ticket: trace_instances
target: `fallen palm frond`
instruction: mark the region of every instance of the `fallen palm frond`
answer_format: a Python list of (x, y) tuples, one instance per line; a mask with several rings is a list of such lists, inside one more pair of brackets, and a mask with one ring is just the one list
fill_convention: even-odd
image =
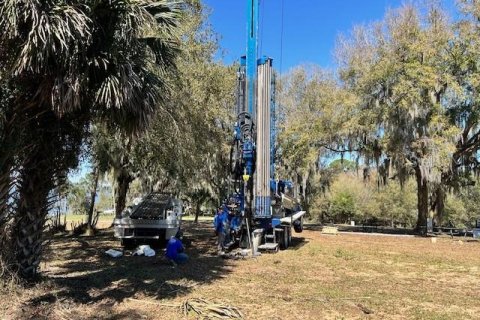
[(179, 305), (180, 304), (169, 303), (167, 304), (154, 302), (156, 301), (140, 300), (131, 298), (127, 300), (138, 302), (142, 302), (152, 304), (163, 307), (179, 308), (184, 316), (194, 316), (200, 319), (244, 319), (243, 315), (239, 308), (232, 306), (206, 300), (205, 299), (197, 298), (188, 299)]
[(182, 305), (182, 310), (184, 315), (186, 316), (192, 313), (198, 316), (202, 319), (244, 319), (243, 315), (239, 309), (235, 307), (231, 306), (214, 303), (208, 301), (204, 299), (198, 298), (193, 298), (185, 301)]

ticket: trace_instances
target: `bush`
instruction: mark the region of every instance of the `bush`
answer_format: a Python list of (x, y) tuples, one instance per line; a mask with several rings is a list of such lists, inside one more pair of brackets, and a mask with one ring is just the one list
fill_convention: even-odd
[(362, 224), (378, 224), (387, 226), (397, 226), (412, 227), (416, 221), (417, 213), (416, 187), (414, 181), (409, 181), (402, 189), (396, 181), (392, 181), (388, 185), (378, 188), (374, 175), (369, 181), (364, 181), (363, 178), (351, 172), (348, 172), (337, 175), (332, 184), (330, 191), (325, 194), (320, 194), (315, 197), (310, 214), (320, 222), (346, 223), (350, 220), (354, 220)]

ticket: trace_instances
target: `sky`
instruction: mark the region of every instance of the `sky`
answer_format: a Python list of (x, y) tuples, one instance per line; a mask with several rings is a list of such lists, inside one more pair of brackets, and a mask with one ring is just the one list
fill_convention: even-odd
[[(396, 8), (406, 1), (397, 0), (260, 0), (259, 53), (273, 58), (275, 68), (279, 71), (284, 72), (297, 65), (305, 63), (314, 63), (326, 68), (332, 68), (336, 65), (333, 56), (336, 40), (339, 34), (348, 34), (353, 26), (381, 20), (389, 8)], [(223, 59), (226, 63), (230, 63), (246, 53), (246, 0), (203, 0), (210, 10), (210, 22), (221, 38), (220, 43), (225, 52)], [(453, 11), (455, 0), (442, 0), (444, 6), (448, 11)], [(283, 3), (283, 51), (281, 45), (282, 41), (282, 1)]]

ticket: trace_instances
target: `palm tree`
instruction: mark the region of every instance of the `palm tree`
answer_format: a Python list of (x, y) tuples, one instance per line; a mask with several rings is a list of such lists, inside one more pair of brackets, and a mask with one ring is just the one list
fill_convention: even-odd
[(51, 0), (47, 1), (29, 0), (0, 0), (0, 26), (4, 33), (0, 37), (0, 47), (7, 46), (11, 51), (8, 68), (19, 91), (12, 107), (26, 119), (24, 142), (33, 145), (28, 151), (18, 156), (21, 162), (19, 175), (18, 201), (14, 224), (17, 262), (21, 276), (28, 278), (36, 276), (41, 254), (43, 224), (50, 205), (49, 196), (55, 186), (62, 183), (68, 170), (76, 165), (82, 141), (89, 130), (89, 124), (96, 118), (110, 126), (131, 134), (145, 128), (156, 108), (163, 105), (168, 89), (165, 75), (173, 68), (178, 45), (175, 33), (179, 14), (179, 6), (171, 1), (129, 0)]

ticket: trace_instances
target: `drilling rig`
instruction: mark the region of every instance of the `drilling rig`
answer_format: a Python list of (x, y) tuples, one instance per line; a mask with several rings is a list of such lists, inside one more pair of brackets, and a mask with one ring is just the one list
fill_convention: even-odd
[(246, 55), (241, 57), (238, 73), (237, 104), (235, 109), (236, 119), (231, 155), (231, 179), (234, 191), (230, 198), (232, 202), (236, 202), (238, 208), (236, 214), (242, 218), (242, 231), (237, 239), (242, 247), (251, 247), (254, 253), (261, 250), (277, 251), (281, 249), (286, 249), (291, 244), (292, 228), (297, 232), (301, 232), (303, 228), (303, 217), (305, 213), (301, 208), (299, 202), (293, 195), (293, 186), (291, 182), (278, 179), (275, 172), (276, 148), (276, 116), (275, 93), (275, 75), (273, 69), (273, 59), (266, 56), (258, 57), (257, 48), (258, 44), (259, 0), (247, 0), (247, 50)]

